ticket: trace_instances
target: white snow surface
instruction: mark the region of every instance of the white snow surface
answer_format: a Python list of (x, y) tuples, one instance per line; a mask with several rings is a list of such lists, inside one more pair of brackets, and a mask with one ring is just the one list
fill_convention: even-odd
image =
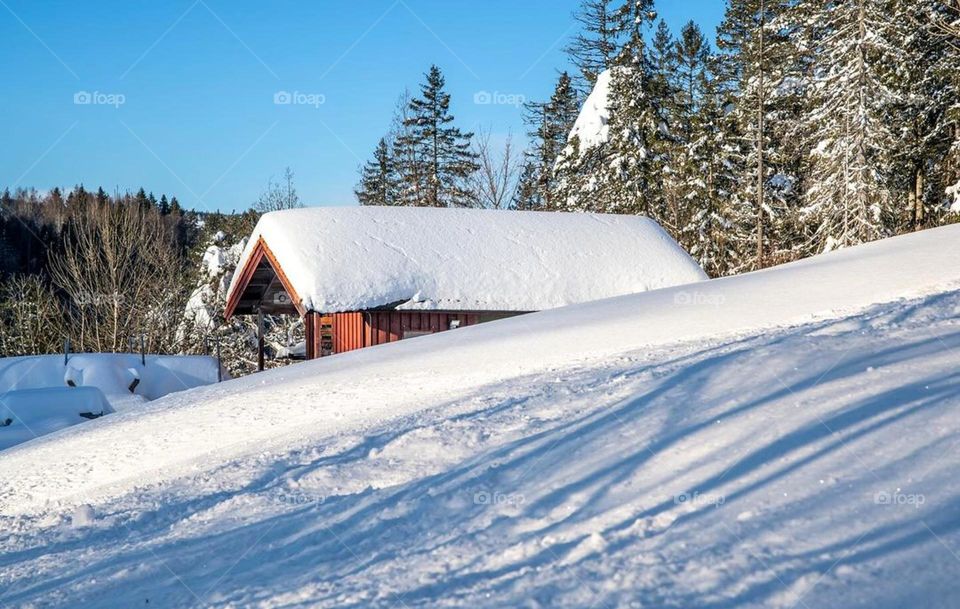
[(360, 310), (401, 303), (399, 308), (425, 310), (535, 311), (699, 281), (707, 278), (695, 261), (654, 221), (640, 216), (393, 207), (342, 207), (287, 210), (264, 215), (256, 227), (238, 268), (243, 267), (259, 237), (263, 237), (307, 310), (331, 312)]
[(609, 120), (610, 116), (609, 105), (610, 88), (612, 75), (610, 70), (606, 70), (599, 75), (592, 91), (586, 100), (568, 138), (571, 139), (576, 135), (580, 142), (580, 149), (583, 150), (594, 147), (609, 141)]
[(954, 462), (960, 438), (960, 225), (852, 248), (762, 272), (567, 307), (344, 354), (169, 396), (138, 411), (114, 415), (0, 453), (0, 602), (7, 606), (82, 607), (682, 607), (953, 608), (959, 593), (960, 487)]

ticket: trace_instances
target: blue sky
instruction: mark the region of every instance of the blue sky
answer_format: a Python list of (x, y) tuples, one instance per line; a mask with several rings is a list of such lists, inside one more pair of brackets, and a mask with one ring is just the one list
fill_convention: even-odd
[[(3, 93), (0, 97), (0, 187), (31, 186), (41, 189), (78, 184), (121, 191), (139, 188), (176, 195), (185, 206), (203, 210), (248, 208), (271, 177), (279, 177), (287, 165), (294, 170), (300, 196), (308, 205), (353, 205), (357, 169), (387, 128), (398, 96), (406, 87), (415, 90), (431, 62), (444, 69), (458, 124), (466, 129), (488, 129), (498, 138), (523, 135), (522, 112), (509, 102), (549, 96), (557, 70), (568, 67), (561, 49), (576, 29), (571, 15), (578, 0), (319, 0), (315, 1), (181, 0), (154, 2), (143, 0), (0, 0), (0, 36), (6, 51), (0, 55)], [(712, 34), (723, 13), (723, 0), (659, 0), (658, 10), (675, 31), (691, 18)], [(294, 103), (274, 103), (284, 91)], [(503, 103), (483, 104), (483, 93)]]

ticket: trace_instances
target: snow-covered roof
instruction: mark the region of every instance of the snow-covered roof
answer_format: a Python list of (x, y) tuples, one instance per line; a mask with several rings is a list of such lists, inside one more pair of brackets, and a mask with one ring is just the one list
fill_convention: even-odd
[(678, 285), (707, 278), (695, 261), (654, 221), (638, 216), (421, 208), (372, 207), (302, 208), (264, 214), (242, 255), (227, 300), (236, 301), (245, 289), (244, 271), (262, 240), (273, 256), (284, 279), (303, 311), (334, 312), (363, 310), (387, 306), (419, 310), (534, 311)]

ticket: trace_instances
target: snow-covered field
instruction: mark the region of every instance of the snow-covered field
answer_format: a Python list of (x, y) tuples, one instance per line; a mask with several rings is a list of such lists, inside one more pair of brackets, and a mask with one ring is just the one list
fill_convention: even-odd
[(960, 483), (953, 468), (960, 442), (960, 227), (949, 227), (847, 250), (774, 270), (570, 307), (378, 347), (169, 396), (132, 413), (116, 414), (0, 453), (0, 606), (303, 607), (955, 607), (960, 590)]

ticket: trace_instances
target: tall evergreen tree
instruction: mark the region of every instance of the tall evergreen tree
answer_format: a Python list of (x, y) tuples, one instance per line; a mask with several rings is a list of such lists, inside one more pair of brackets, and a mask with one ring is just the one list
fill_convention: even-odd
[(617, 13), (618, 24), (626, 39), (611, 74), (609, 105), (610, 117), (609, 165), (601, 178), (609, 187), (604, 211), (619, 213), (642, 213), (659, 220), (662, 213), (661, 199), (654, 175), (659, 168), (654, 153), (656, 141), (663, 133), (662, 118), (646, 40), (647, 30), (657, 15), (653, 10), (653, 0), (629, 0)]
[(532, 144), (525, 154), (526, 158), (522, 169), (516, 198), (522, 203), (514, 203), (517, 207), (525, 209), (554, 210), (557, 206), (553, 198), (555, 177), (554, 170), (558, 157), (567, 145), (568, 136), (579, 113), (579, 95), (568, 72), (562, 72), (559, 77), (552, 96), (548, 102), (532, 102), (525, 105), (525, 120), (530, 127), (528, 135)]
[(895, 101), (888, 112), (896, 141), (891, 155), (898, 210), (903, 210), (898, 219), (898, 231), (916, 229), (936, 223), (944, 213), (942, 194), (956, 179), (953, 175), (956, 156), (951, 154), (957, 134), (957, 118), (954, 114), (960, 106), (960, 84), (956, 75), (960, 72), (960, 49), (955, 41), (937, 26), (954, 16), (941, 0), (895, 0), (893, 20), (907, 24), (913, 35), (906, 37), (892, 52), (899, 59), (893, 69), (891, 87)]
[(683, 27), (676, 45), (677, 70), (675, 111), (671, 119), (671, 132), (674, 138), (680, 142), (680, 150), (675, 165), (679, 209), (676, 220), (681, 228), (678, 237), (681, 243), (692, 251), (703, 237), (701, 224), (705, 217), (701, 212), (710, 206), (711, 200), (715, 195), (705, 177), (709, 176), (717, 149), (711, 145), (712, 139), (707, 129), (712, 127), (713, 118), (706, 115), (704, 106), (708, 91), (710, 51), (709, 44), (700, 29), (692, 21)]
[(665, 21), (661, 20), (651, 41), (650, 52), (652, 73), (651, 95), (655, 97), (660, 123), (666, 127), (651, 144), (657, 163), (657, 170), (653, 177), (660, 199), (661, 208), (657, 216), (664, 228), (678, 239), (684, 223), (682, 217), (683, 200), (680, 191), (680, 164), (686, 140), (674, 127), (687, 121), (680, 105), (680, 92), (682, 88), (679, 77), (678, 52), (677, 42)]
[(596, 83), (597, 77), (604, 71), (612, 67), (620, 46), (620, 23), (617, 18), (617, 11), (614, 0), (581, 0), (580, 8), (574, 16), (581, 26), (581, 31), (565, 49), (574, 64), (580, 71), (579, 85), (589, 91)]
[(801, 90), (802, 65), (792, 42), (796, 27), (787, 19), (793, 0), (729, 0), (724, 20), (718, 29), (717, 46), (720, 51), (716, 69), (718, 78), (727, 84), (728, 103), (736, 116), (735, 132), (729, 141), (736, 144), (736, 153), (728, 158), (737, 164), (737, 172), (741, 177), (738, 187), (731, 193), (733, 214), (730, 237), (738, 253), (737, 270), (758, 269), (786, 256), (783, 251), (788, 224), (797, 205), (799, 151), (792, 149), (794, 119), (788, 110)]
[(422, 200), (423, 205), (437, 207), (461, 207), (470, 205), (470, 197), (464, 186), (464, 181), (477, 169), (476, 156), (471, 150), (470, 141), (473, 134), (463, 132), (453, 125), (454, 118), (450, 113), (450, 94), (445, 91), (445, 80), (439, 68), (434, 64), (426, 75), (426, 81), (421, 87), (421, 97), (410, 101), (411, 117), (403, 124), (411, 130), (409, 145), (418, 151), (418, 157), (424, 161), (425, 195)]
[(894, 150), (896, 139), (887, 110), (898, 101), (895, 89), (891, 88), (891, 67), (903, 60), (900, 47), (907, 34), (890, 10), (891, 3), (886, 0), (854, 0), (848, 3), (814, 2), (798, 7), (797, 16), (803, 23), (801, 47), (815, 49), (816, 67), (809, 110), (804, 114), (800, 126), (809, 150), (809, 164), (812, 176), (804, 195), (803, 217), (812, 225), (811, 245), (818, 252), (855, 245), (892, 234), (895, 221), (895, 193), (891, 190), (890, 152)]
[(362, 167), (360, 182), (355, 192), (361, 205), (391, 206), (399, 204), (400, 200), (399, 183), (399, 178), (396, 165), (391, 148), (386, 139), (382, 138), (379, 142), (372, 159)]
[(162, 194), (160, 199), (158, 203), (158, 209), (161, 215), (170, 215), (170, 205), (168, 200), (165, 194)]

